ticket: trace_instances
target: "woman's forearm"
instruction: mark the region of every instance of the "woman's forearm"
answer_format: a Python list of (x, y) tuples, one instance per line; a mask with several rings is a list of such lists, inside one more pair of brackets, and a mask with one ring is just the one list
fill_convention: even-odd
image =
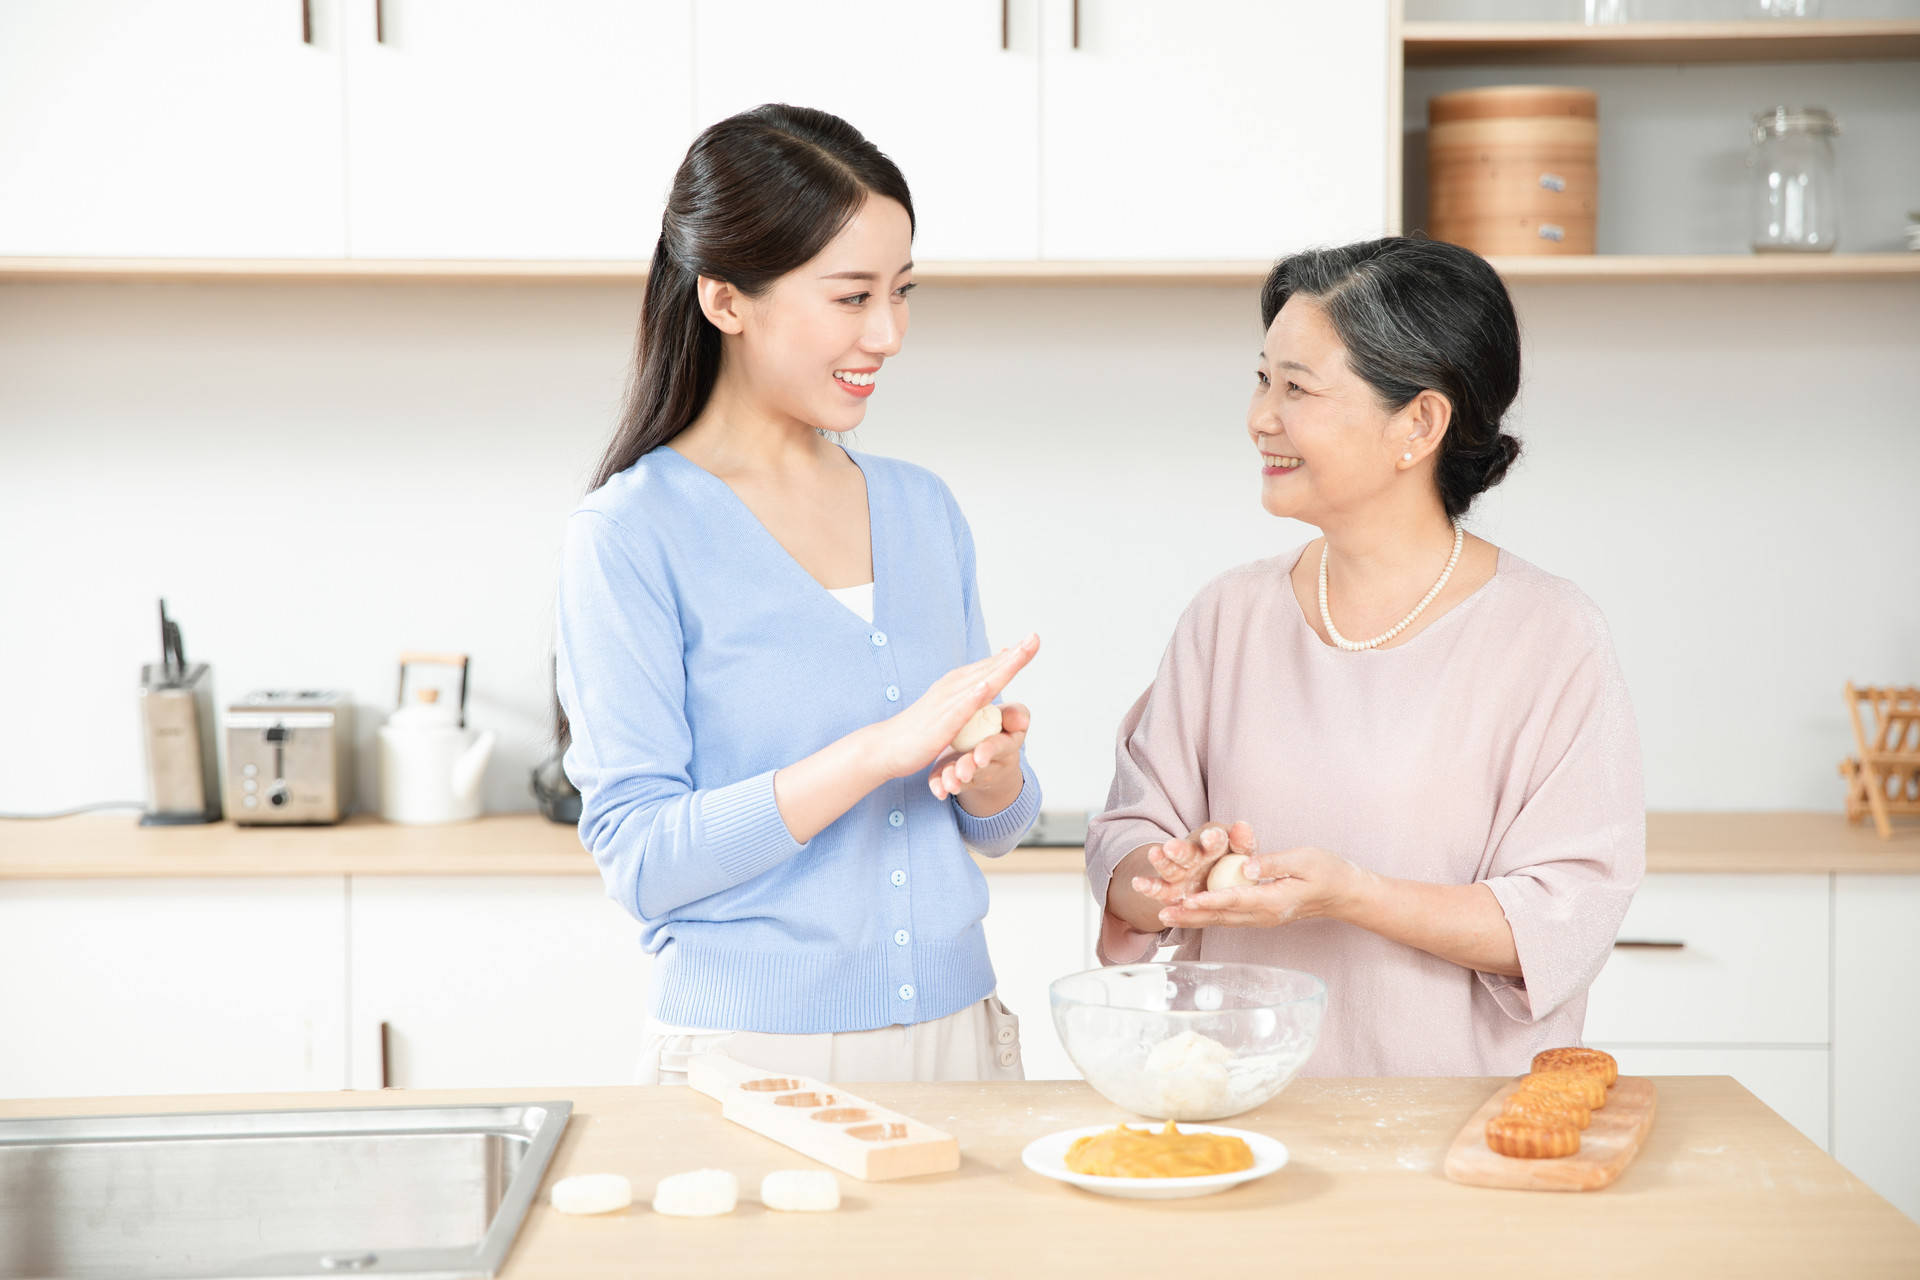
[(1335, 917), (1474, 971), (1516, 977), (1523, 974), (1510, 924), (1492, 890), (1480, 883), (1462, 885), (1438, 884), (1368, 874)]
[(1166, 927), (1159, 918), (1164, 905), (1132, 888), (1134, 877), (1153, 877), (1157, 875), (1148, 858), (1148, 851), (1154, 845), (1143, 845), (1128, 853), (1117, 866), (1110, 880), (1105, 907), (1106, 911), (1140, 932), (1158, 933)]
[(871, 749), (872, 731), (870, 727), (848, 734), (809, 756), (779, 770), (774, 777), (774, 800), (794, 841), (804, 844), (850, 810), (865, 796), (892, 778)]

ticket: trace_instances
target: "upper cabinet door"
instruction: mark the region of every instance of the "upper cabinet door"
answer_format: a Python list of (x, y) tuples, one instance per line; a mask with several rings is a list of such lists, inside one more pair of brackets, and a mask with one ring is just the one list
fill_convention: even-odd
[(696, 125), (702, 128), (733, 113), (772, 101), (824, 109), (847, 119), (901, 167), (913, 196), (916, 216), (916, 260), (1026, 260), (1038, 256), (1039, 77), (1036, 50), (1039, 0), (944, 0), (936, 4), (883, 0), (700, 0), (694, 18)]
[(349, 250), (354, 257), (525, 259), (649, 259), (657, 236), (665, 195), (691, 135), (690, 0), (341, 0), (346, 8)]
[(1336, 243), (1385, 234), (1389, 61), (1387, 0), (1209, 0), (1203, 4), (1153, 4), (1130, 0), (1047, 0), (1044, 18), (1042, 256), (1054, 259), (1266, 260), (1313, 243)]
[(342, 207), (342, 107), (336, 0), (7, 0), (0, 4), (0, 254), (93, 256), (319, 257), (340, 255), (346, 250)]

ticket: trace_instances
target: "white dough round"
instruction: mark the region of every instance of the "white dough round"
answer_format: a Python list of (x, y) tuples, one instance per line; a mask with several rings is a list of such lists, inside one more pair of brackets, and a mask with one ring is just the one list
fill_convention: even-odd
[(955, 752), (964, 753), (971, 750), (981, 742), (1001, 732), (1002, 718), (1000, 706), (989, 704), (973, 714), (961, 728), (951, 744)]
[(665, 1177), (657, 1186), (652, 1203), (653, 1210), (661, 1214), (686, 1217), (715, 1216), (731, 1213), (736, 1206), (738, 1197), (738, 1179), (730, 1170), (702, 1169)]
[(620, 1174), (590, 1174), (563, 1178), (552, 1185), (549, 1202), (557, 1212), (578, 1215), (606, 1213), (626, 1209), (633, 1201), (633, 1192), (629, 1179)]
[(1246, 875), (1246, 868), (1250, 859), (1248, 855), (1236, 854), (1227, 854), (1217, 861), (1210, 870), (1206, 888), (1211, 891), (1248, 886), (1257, 883)]
[(770, 1210), (789, 1212), (820, 1212), (837, 1210), (841, 1204), (839, 1186), (834, 1173), (823, 1170), (779, 1170), (767, 1174), (761, 1183), (760, 1196), (762, 1204)]

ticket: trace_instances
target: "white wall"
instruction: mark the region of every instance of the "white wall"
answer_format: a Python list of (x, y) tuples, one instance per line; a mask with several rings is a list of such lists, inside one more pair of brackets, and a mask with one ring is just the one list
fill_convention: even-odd
[[(362, 779), (370, 778), (372, 723), (392, 698), (393, 658), (404, 647), (464, 648), (475, 655), (475, 717), (505, 739), (487, 779), (492, 808), (530, 808), (525, 773), (545, 749), (544, 663), (559, 527), (607, 436), (629, 354), (637, 291), (616, 286), (14, 284), (0, 290), (0, 811), (141, 795), (134, 689), (140, 663), (155, 657), (153, 597), (166, 594), (193, 656), (215, 662), (221, 701), (258, 686), (343, 685), (364, 705)], [(1835, 761), (1849, 750), (1841, 682), (1920, 679), (1920, 500), (1920, 294), (1909, 283), (1523, 286), (1517, 293), (1528, 344), (1527, 386), (1516, 420), (1528, 454), (1476, 513), (1475, 529), (1588, 589), (1611, 619), (1640, 713), (1653, 808), (1837, 808)], [(913, 335), (872, 404), (857, 446), (929, 464), (954, 486), (975, 528), (993, 637), (1040, 630), (1045, 652), (1014, 688), (1037, 709), (1032, 752), (1053, 809), (1097, 805), (1105, 794), (1115, 722), (1149, 677), (1179, 608), (1217, 570), (1298, 544), (1307, 531), (1264, 516), (1241, 415), (1259, 324), (1249, 288), (964, 287), (932, 284), (916, 295)]]

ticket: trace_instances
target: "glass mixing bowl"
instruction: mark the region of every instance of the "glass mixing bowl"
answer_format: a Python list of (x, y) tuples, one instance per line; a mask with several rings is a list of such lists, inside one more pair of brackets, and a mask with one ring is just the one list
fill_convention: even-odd
[(1277, 1095), (1307, 1061), (1316, 1046), (1326, 1001), (1326, 984), (1308, 973), (1257, 964), (1175, 962), (1106, 967), (1058, 978), (1050, 987), (1051, 1014), (1065, 1049), (1091, 1086), (1115, 1104), (1146, 1117), (1187, 1121), (1222, 1119), (1251, 1110)]

